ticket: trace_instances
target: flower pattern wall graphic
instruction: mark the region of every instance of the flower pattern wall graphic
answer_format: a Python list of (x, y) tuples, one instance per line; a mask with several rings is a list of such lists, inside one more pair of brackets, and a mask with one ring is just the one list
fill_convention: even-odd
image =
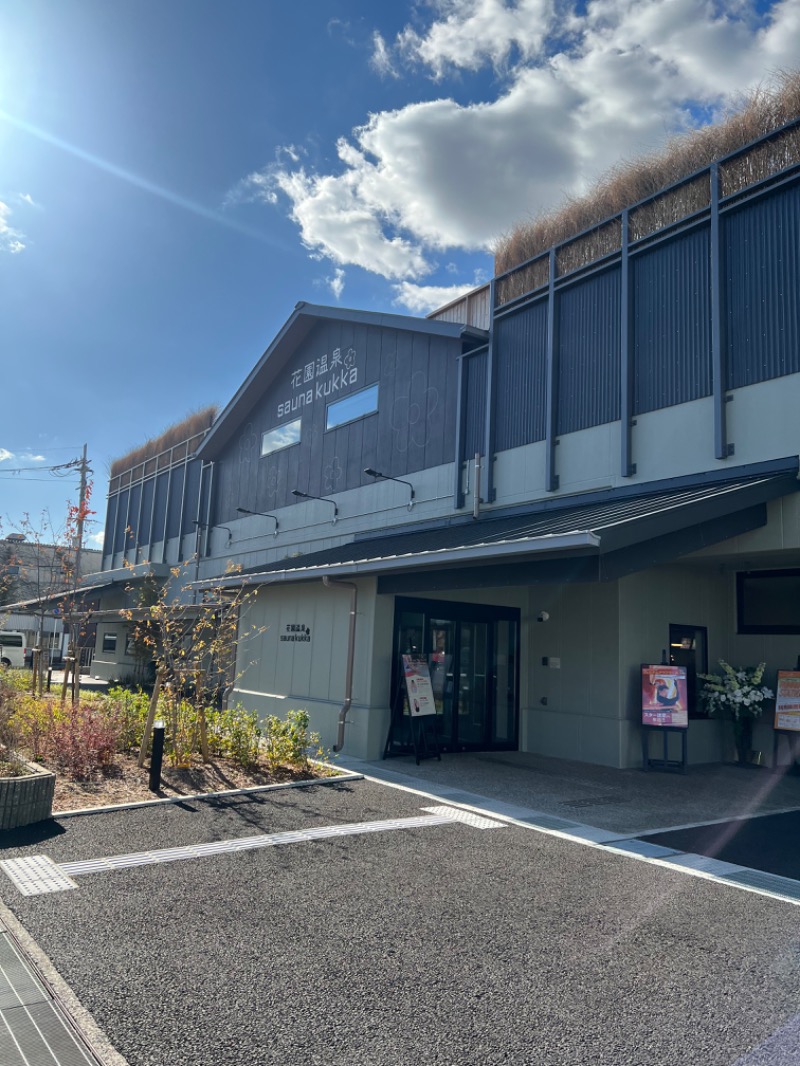
[(324, 487), (326, 492), (333, 491), (344, 472), (338, 456), (334, 456), (331, 461), (324, 467)]
[(239, 441), (239, 455), (240, 463), (249, 463), (254, 456), (258, 441), (253, 425), (250, 421), (244, 428)]
[[(424, 387), (425, 375), (418, 371), (412, 377), (408, 394), (396, 397), (393, 405), (391, 421), (394, 439), (394, 449), (399, 452), (406, 452), (410, 444), (423, 448), (428, 439), (431, 420), (438, 406), (439, 394), (435, 387)], [(411, 396), (420, 397), (412, 402)]]

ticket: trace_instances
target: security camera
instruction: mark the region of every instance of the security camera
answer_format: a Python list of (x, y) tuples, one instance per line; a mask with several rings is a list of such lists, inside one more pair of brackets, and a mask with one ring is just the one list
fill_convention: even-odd
[(537, 621), (542, 622), (547, 622), (550, 618), (550, 614), (546, 611), (541, 611), (537, 616)]

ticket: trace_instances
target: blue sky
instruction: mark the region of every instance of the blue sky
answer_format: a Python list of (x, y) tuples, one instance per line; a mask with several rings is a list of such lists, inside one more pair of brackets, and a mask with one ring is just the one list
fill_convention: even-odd
[(199, 407), (228, 400), (299, 300), (420, 315), (491, 275), (491, 241), (515, 223), (582, 191), (616, 161), (658, 148), (670, 134), (723, 111), (740, 92), (768, 82), (777, 70), (800, 67), (800, 1), (606, 0), (574, 4), (540, 0), (441, 0), (431, 3), (332, 0), (0, 0), (0, 517), (5, 531), (47, 509), (58, 526), (75, 483), (49, 475), (44, 468), (75, 458), (86, 440), (94, 472), (96, 509), (101, 520), (110, 460)]

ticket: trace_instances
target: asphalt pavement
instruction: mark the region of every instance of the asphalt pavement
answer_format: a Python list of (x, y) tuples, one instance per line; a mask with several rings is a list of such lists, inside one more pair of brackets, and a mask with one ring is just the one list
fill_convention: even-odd
[[(796, 906), (587, 842), (579, 843), (489, 814), (491, 828), (441, 816), (442, 800), (363, 780), (214, 800), (198, 800), (64, 819), (6, 840), (2, 860), (45, 856), (61, 871), (68, 871), (76, 887), (26, 897), (6, 878), (0, 894), (116, 1048), (132, 1066), (257, 1066), (308, 1064), (530, 1066), (675, 1066), (744, 1066), (796, 1062), (800, 966)], [(119, 865), (91, 861), (124, 855)], [(244, 850), (224, 850), (246, 838)]]
[(647, 841), (684, 852), (704, 855), (726, 862), (770, 873), (800, 881), (800, 810), (758, 817), (723, 821), (642, 836)]

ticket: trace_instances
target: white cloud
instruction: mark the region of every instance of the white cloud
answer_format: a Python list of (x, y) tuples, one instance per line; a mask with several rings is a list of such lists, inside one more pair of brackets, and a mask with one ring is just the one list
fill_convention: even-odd
[(425, 34), (420, 35), (413, 27), (406, 27), (398, 37), (398, 51), (430, 67), (437, 79), (443, 77), (449, 65), (475, 70), (488, 61), (497, 69), (507, 63), (514, 48), (523, 61), (530, 60), (540, 53), (553, 22), (555, 13), (553, 0), (522, 0), (509, 4), (499, 0), (440, 0), (435, 6), (444, 17), (433, 22)]
[(327, 278), (326, 280), (336, 300), (339, 301), (342, 295), (345, 285), (345, 271), (337, 267), (332, 278)]
[(431, 311), (442, 307), (470, 291), (474, 286), (470, 284), (447, 286), (428, 286), (420, 285), (410, 282), (402, 282), (393, 286), (396, 295), (395, 303), (402, 305), (414, 314), (425, 314)]
[(18, 196), (19, 201), (37, 209), (41, 207), (28, 193), (20, 193)]
[(104, 531), (101, 531), (91, 534), (87, 538), (87, 542), (90, 547), (97, 549), (102, 549), (104, 544)]
[(11, 254), (17, 254), (25, 249), (25, 235), (20, 231), (11, 226), (8, 219), (12, 212), (10, 207), (5, 203), (0, 200), (0, 252), (5, 251)]
[(488, 98), (465, 104), (446, 97), (373, 114), (337, 144), (339, 163), (327, 173), (316, 173), (300, 162), (297, 149), (243, 183), (248, 194), (273, 203), (285, 200), (308, 250), (342, 267), (353, 264), (398, 282), (399, 299), (416, 299), (413, 284), (433, 272), (437, 255), (448, 249), (488, 250), (494, 240), (524, 218), (555, 207), (567, 196), (582, 194), (594, 179), (615, 163), (661, 146), (667, 136), (693, 123), (693, 113), (714, 113), (779, 70), (800, 66), (800, 0), (781, 0), (764, 14), (753, 0), (591, 0), (585, 7), (567, 7), (552, 0), (437, 0), (428, 27), (404, 28), (391, 47), (376, 34), (373, 40), (373, 63), (423, 65), (436, 80), (449, 71), (473, 71), (488, 64), (505, 76)]
[(370, 60), (370, 65), (374, 71), (383, 77), (399, 77), (398, 73), (392, 60), (390, 52), (382, 35), (376, 30), (373, 34), (373, 50)]
[(4, 448), (0, 447), (0, 463), (14, 458), (14, 453)]

